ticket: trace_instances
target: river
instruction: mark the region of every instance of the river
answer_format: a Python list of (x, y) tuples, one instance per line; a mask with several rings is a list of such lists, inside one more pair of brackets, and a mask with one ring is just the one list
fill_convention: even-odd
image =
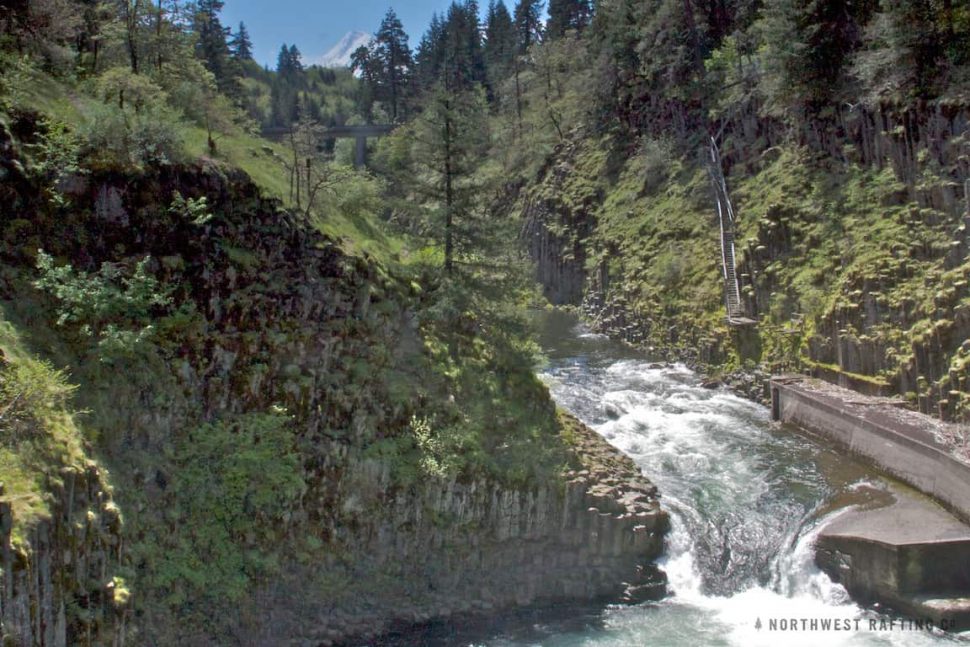
[(887, 489), (895, 487), (861, 464), (795, 431), (770, 424), (767, 409), (722, 390), (702, 388), (699, 376), (682, 365), (659, 364), (625, 346), (588, 331), (569, 314), (554, 312), (542, 316), (540, 341), (548, 361), (540, 373), (558, 404), (583, 420), (633, 459), (658, 486), (673, 525), (660, 566), (667, 573), (671, 595), (659, 602), (632, 606), (531, 608), (485, 620), (435, 623), (408, 637), (407, 644), (519, 647), (538, 645), (554, 647), (611, 646), (893, 645), (910, 646), (964, 643), (960, 636), (913, 626), (896, 617), (854, 605), (842, 589), (814, 566), (811, 544), (823, 520), (842, 506), (884, 496)]

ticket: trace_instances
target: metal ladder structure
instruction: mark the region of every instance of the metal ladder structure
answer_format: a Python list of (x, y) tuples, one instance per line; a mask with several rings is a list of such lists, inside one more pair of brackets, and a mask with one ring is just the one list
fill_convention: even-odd
[(746, 317), (741, 299), (739, 283), (737, 278), (734, 236), (735, 216), (728, 192), (718, 147), (713, 136), (710, 141), (708, 165), (708, 172), (714, 192), (720, 229), (722, 272), (724, 283), (724, 296), (728, 325), (752, 325), (754, 321)]

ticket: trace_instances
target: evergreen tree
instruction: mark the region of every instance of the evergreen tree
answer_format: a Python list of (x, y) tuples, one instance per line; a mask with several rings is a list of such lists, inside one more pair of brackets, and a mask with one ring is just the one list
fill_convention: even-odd
[(490, 89), (493, 93), (500, 82), (510, 74), (515, 53), (516, 40), (514, 25), (510, 14), (502, 1), (491, 0), (487, 13), (485, 29), (484, 55)]
[(905, 83), (917, 98), (929, 98), (935, 94), (935, 86), (945, 66), (945, 53), (953, 32), (952, 18), (945, 21), (946, 12), (938, 12), (937, 3), (930, 0), (887, 0), (884, 7), (890, 18), (890, 27), (887, 34), (890, 44), (898, 54), (898, 61), (908, 74)]
[(838, 91), (846, 61), (861, 42), (862, 32), (860, 25), (866, 21), (872, 8), (870, 4), (831, 2), (824, 0), (768, 0), (764, 6), (763, 33), (767, 50), (765, 58), (768, 95), (800, 110), (814, 112), (828, 104)]
[(289, 51), (288, 47), (284, 42), (278, 54), (276, 68), (276, 73), (281, 77), (287, 76), (290, 71), (289, 62)]
[(543, 5), (542, 0), (519, 0), (514, 11), (514, 22), (518, 52), (524, 54), (534, 44), (540, 41), (542, 33), (541, 17)]
[(428, 89), (434, 84), (440, 73), (444, 52), (444, 24), (436, 12), (432, 18), (428, 29), (422, 37), (415, 55), (416, 81), (421, 89)]
[(478, 12), (478, 3), (474, 0), (466, 0), (461, 3), (453, 2), (449, 9), (444, 25), (443, 50), (441, 54), (441, 77), (449, 90), (468, 89), (477, 84), (484, 84), (486, 80), (484, 56)]
[(240, 21), (238, 32), (234, 34), (230, 44), (230, 49), (234, 58), (239, 61), (253, 61), (252, 44), (249, 35), (244, 23)]
[(360, 46), (351, 54), (351, 69), (359, 76), (360, 82), (357, 100), (360, 111), (368, 122), (373, 120), (373, 106), (379, 91), (381, 72), (378, 59), (368, 46)]
[(295, 44), (293, 44), (289, 47), (288, 54), (288, 65), (293, 74), (301, 76), (304, 71), (304, 67), (302, 63), (302, 55)]
[(443, 81), (448, 89), (468, 88), (486, 82), (486, 68), (481, 27), (478, 15), (478, 3), (474, 0), (451, 3), (444, 20), (434, 17), (418, 48), (416, 59), (418, 80), (421, 88), (429, 88), (439, 81)]
[(388, 104), (392, 120), (396, 122), (400, 116), (402, 100), (405, 95), (409, 72), (413, 64), (407, 36), (400, 21), (392, 9), (389, 9), (375, 35), (373, 50), (367, 54), (374, 61), (367, 66), (376, 67), (376, 97)]
[(220, 0), (199, 0), (193, 20), (193, 29), (196, 35), (196, 52), (207, 68), (214, 76), (221, 92), (230, 95), (236, 95), (239, 91), (234, 67), (230, 63), (229, 48), (227, 42), (227, 36), (228, 30), (222, 26), (218, 14), (222, 10), (224, 3)]
[(885, 100), (904, 101), (915, 98), (925, 100), (937, 97), (946, 81), (959, 79), (958, 66), (965, 65), (970, 57), (970, 22), (952, 2), (937, 2), (930, 0), (883, 0), (879, 12), (875, 14), (866, 29), (863, 46), (856, 56), (852, 68), (853, 76), (862, 81), (869, 94), (868, 99), (875, 103)]
[(299, 92), (306, 85), (299, 51), (295, 45), (290, 46), (283, 44), (277, 57), (276, 75), (271, 85), (270, 123), (275, 126), (288, 127), (300, 117), (300, 109)]
[(561, 37), (569, 30), (581, 31), (588, 25), (591, 14), (590, 0), (550, 0), (549, 7), (549, 16), (545, 32), (548, 38), (553, 39)]
[(415, 157), (426, 172), (417, 174), (428, 181), (426, 192), (435, 199), (438, 208), (434, 215), (433, 228), (444, 249), (444, 269), (449, 276), (453, 274), (457, 258), (465, 252), (471, 231), (467, 225), (478, 191), (475, 182), (475, 172), (485, 155), (488, 141), (484, 92), (481, 86), (470, 89), (450, 90), (442, 81), (427, 94), (424, 109), (416, 122)]

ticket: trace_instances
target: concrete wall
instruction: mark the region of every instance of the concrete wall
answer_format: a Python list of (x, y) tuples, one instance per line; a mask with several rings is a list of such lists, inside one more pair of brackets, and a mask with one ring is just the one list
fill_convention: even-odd
[[(927, 431), (923, 440), (912, 438), (912, 426), (896, 427), (890, 422), (873, 421), (868, 414), (876, 404), (869, 406), (859, 404), (861, 396), (846, 390), (841, 401), (830, 392), (822, 395), (806, 387), (807, 381), (801, 380), (772, 379), (771, 384), (773, 418), (791, 423), (848, 447), (853, 453), (873, 463), (877, 468), (934, 498), (965, 521), (970, 521), (970, 466), (951, 456), (943, 447), (932, 442), (932, 433)], [(927, 429), (934, 422), (926, 416)]]

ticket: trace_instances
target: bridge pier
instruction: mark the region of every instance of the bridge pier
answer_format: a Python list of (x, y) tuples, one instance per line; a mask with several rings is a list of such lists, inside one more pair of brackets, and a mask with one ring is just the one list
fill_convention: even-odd
[[(335, 126), (324, 129), (321, 133), (321, 140), (340, 138), (353, 138), (355, 142), (354, 167), (361, 168), (366, 164), (366, 144), (368, 138), (384, 136), (393, 130), (395, 124), (367, 124), (365, 125), (353, 125)], [(292, 128), (264, 128), (262, 132), (263, 136), (276, 141), (285, 141), (286, 137), (291, 136)]]
[(366, 160), (366, 136), (356, 136), (356, 143), (354, 163), (355, 168), (359, 169), (364, 167)]

